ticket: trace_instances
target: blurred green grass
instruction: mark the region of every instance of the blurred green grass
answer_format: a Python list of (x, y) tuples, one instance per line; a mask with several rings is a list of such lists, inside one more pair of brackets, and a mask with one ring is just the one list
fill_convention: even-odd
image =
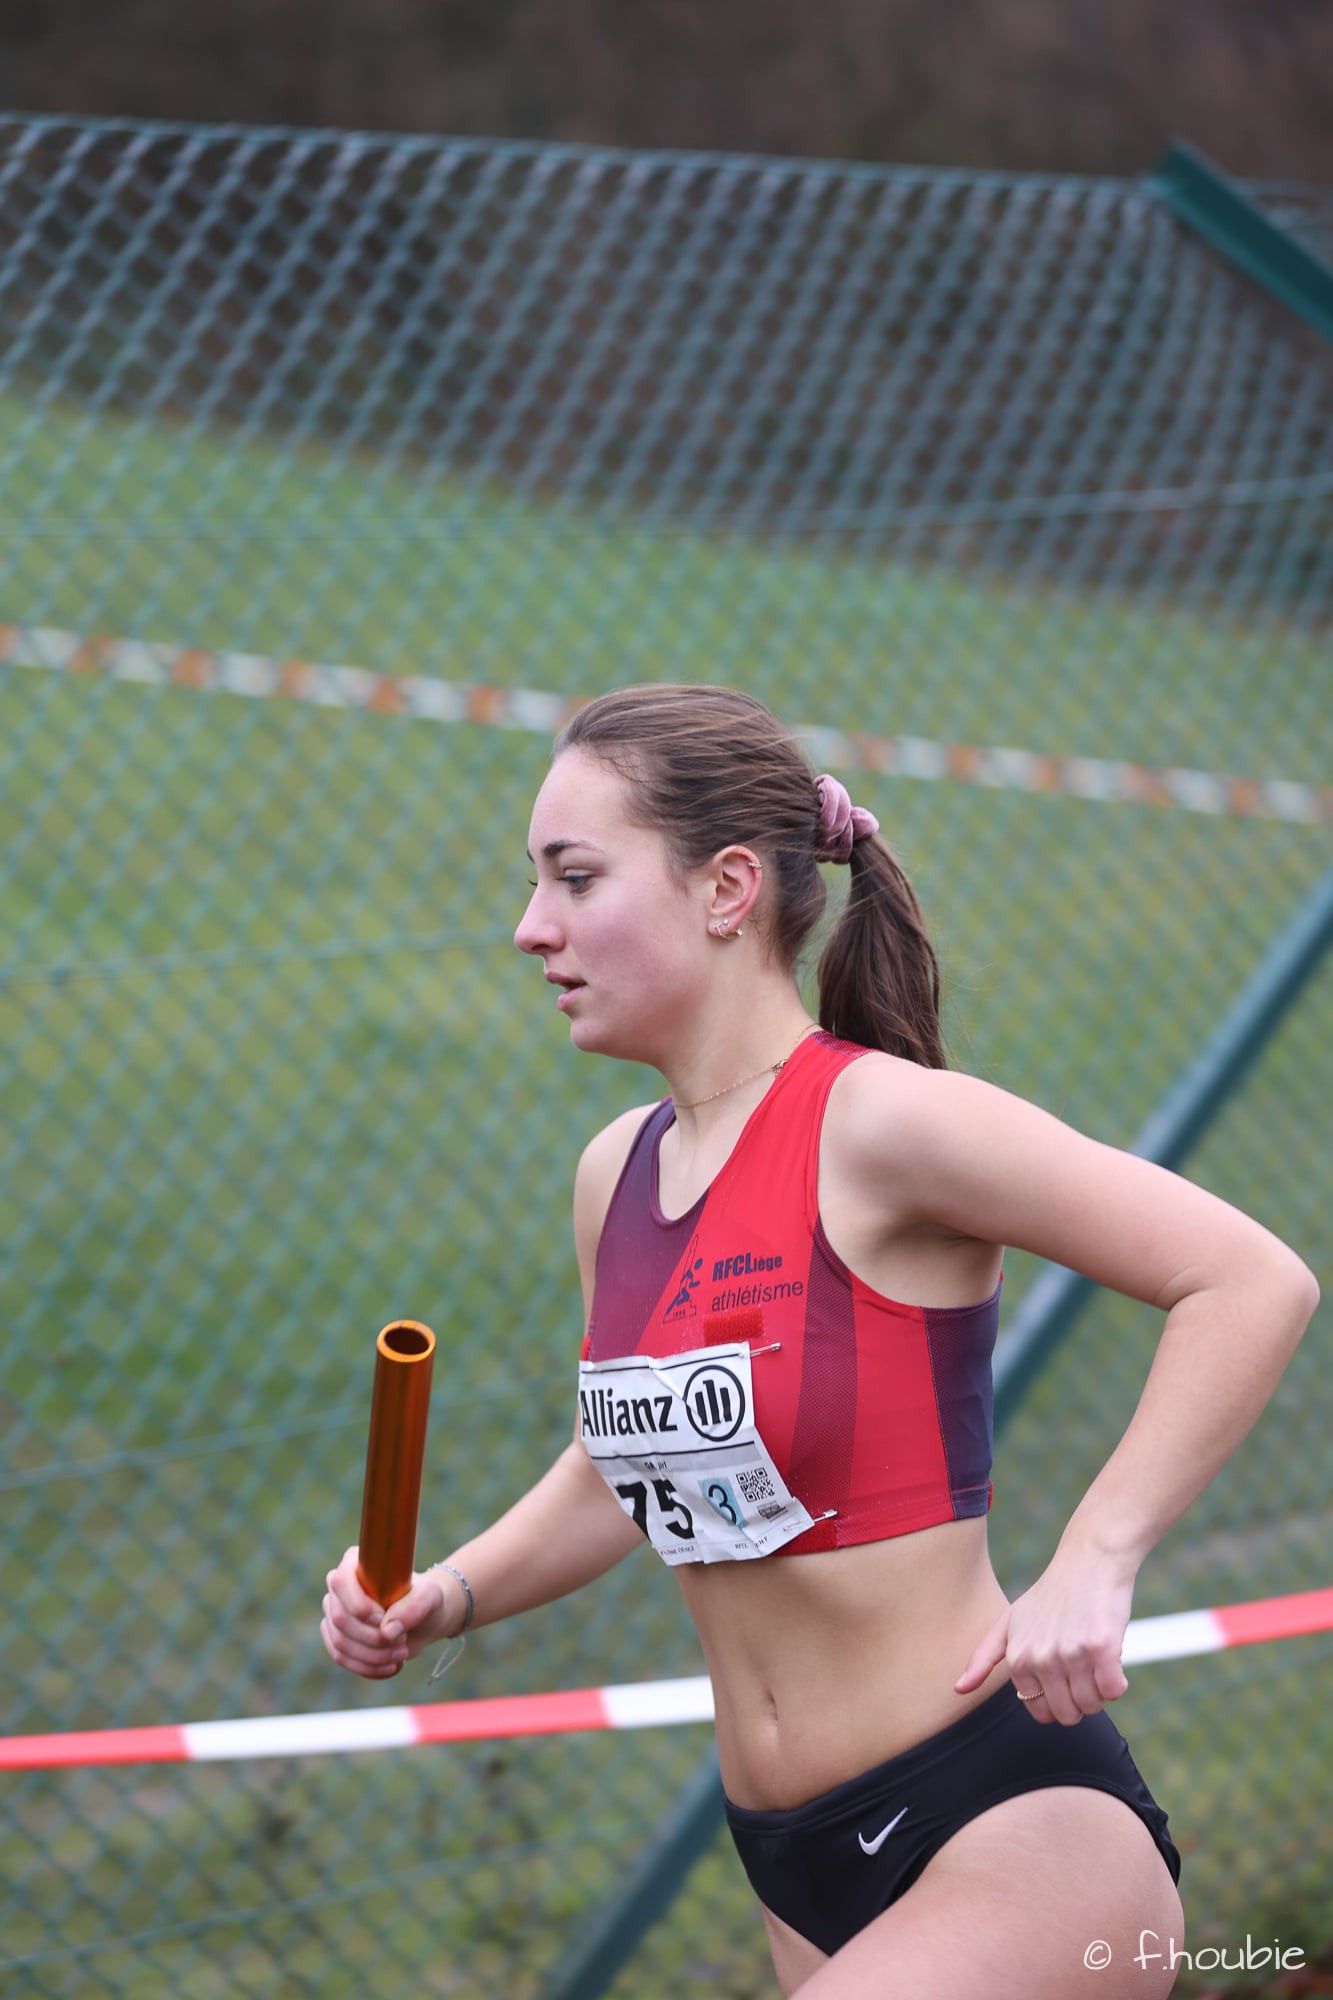
[[(355, 1533), (373, 1331), (404, 1312), (442, 1333), (422, 1553), (444, 1553), (512, 1497), (567, 1436), (579, 1309), (566, 1219), (574, 1158), (598, 1123), (659, 1087), (643, 1072), (581, 1062), (509, 933), (523, 903), (523, 836), (547, 747), (529, 735), (88, 682), (0, 669), (0, 1047), (5, 1048), (0, 1307), (8, 1333), (0, 1382), (12, 1619), (0, 1671), (9, 1731), (414, 1699), (420, 1684), (368, 1692), (331, 1673), (314, 1637), (322, 1572)], [(797, 721), (1290, 777), (1322, 777), (1316, 730), (1327, 657), (1299, 628), (816, 550), (706, 541), (439, 484), (426, 491), (346, 463), (9, 401), (0, 405), (10, 534), (0, 559), (0, 618), (583, 693), (656, 674), (735, 681)], [(702, 1751), (699, 1731), (636, 1738), (183, 1773), (37, 1774), (14, 1785), (0, 1865), (14, 1889), (4, 1937), (34, 1993), (237, 1993), (533, 1992), (580, 1911), (606, 1893)], [(958, 1058), (1113, 1140), (1128, 1141), (1327, 862), (1308, 828), (858, 777), (916, 878), (953, 974), (952, 1039)], [(579, 1599), (477, 1639), (448, 1688), (459, 1695), (699, 1671), (670, 1581), (639, 1560)], [(1053, 1535), (1050, 1485), (1085, 1482), (1144, 1364), (1147, 1318), (1096, 1345), (1107, 1393), (1071, 1427), (1054, 1390), (1001, 1460), (996, 1538), (1010, 1580)], [(1308, 1143), (1310, 1066), (1293, 1065), (1267, 1087), (1265, 1139), (1226, 1156), (1226, 1193), (1300, 1239), (1290, 1167)], [(1159, 1782), (1186, 1826), (1234, 1770), (1235, 1742), (1202, 1732)], [(1154, 1570), (1152, 1609), (1217, 1600), (1250, 1559), (1187, 1560), (1184, 1544)], [(728, 1980), (762, 1979), (736, 1870), (716, 1892), (744, 1949)], [(1297, 1680), (1282, 1695), (1297, 1735), (1327, 1728), (1315, 1692)], [(1283, 1439), (1269, 1431), (1254, 1470), (1280, 1482)], [(1207, 1661), (1169, 1712), (1219, 1680)], [(1013, 1258), (1009, 1309), (1031, 1262)]]
[[(715, 680), (751, 688), (791, 721), (1322, 783), (1327, 765), (1316, 733), (1327, 683), (1326, 636), (1311, 631), (1296, 605), (1184, 607), (1167, 593), (1097, 583), (1083, 560), (1077, 587), (1052, 585), (1050, 561), (967, 571), (896, 554), (896, 543), (764, 542), (517, 497), (496, 487), (383, 464), (372, 454), (86, 411), (47, 398), (31, 404), (0, 394), (0, 472), (4, 485), (0, 612), (6, 621), (584, 695), (638, 679)], [(1066, 528), (1030, 534), (1058, 555)], [(1263, 730), (1254, 729), (1255, 688), (1263, 686)]]

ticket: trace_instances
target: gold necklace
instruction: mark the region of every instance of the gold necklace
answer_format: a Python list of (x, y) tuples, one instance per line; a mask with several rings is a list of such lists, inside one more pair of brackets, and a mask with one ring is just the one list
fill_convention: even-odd
[(719, 1098), (766, 1074), (777, 1075), (790, 1060), (802, 1041), (811, 1033), (816, 1031), (818, 1024), (812, 1024), (805, 1029), (785, 1055), (772, 1065), (766, 1065), (733, 1083), (690, 1103), (684, 1103), (673, 1099), (674, 1110), (693, 1110)]

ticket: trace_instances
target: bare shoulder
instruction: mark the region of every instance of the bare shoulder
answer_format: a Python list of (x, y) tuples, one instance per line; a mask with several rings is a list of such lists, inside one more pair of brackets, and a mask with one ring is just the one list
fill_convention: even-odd
[[(977, 1135), (1006, 1094), (977, 1079), (954, 1071), (931, 1069), (885, 1052), (871, 1050), (840, 1072), (830, 1093), (821, 1136), (821, 1182), (835, 1199), (854, 1192), (897, 1229), (959, 1235), (993, 1243), (1005, 1240), (989, 1234), (980, 1214), (951, 1202), (944, 1191), (952, 1176), (951, 1162), (976, 1159)], [(1007, 1142), (993, 1135), (984, 1149), (992, 1158), (1003, 1152)]]
[(904, 1187), (910, 1205), (925, 1204), (961, 1184), (973, 1192), (981, 1185), (1054, 1164), (1057, 1171), (1067, 1169), (1070, 1150), (1078, 1151), (1086, 1163), (1095, 1156), (1104, 1164), (1120, 1155), (1077, 1133), (1041, 1107), (983, 1079), (954, 1070), (932, 1069), (874, 1050), (841, 1072), (830, 1096), (826, 1126), (830, 1142), (845, 1169)]
[(824, 1130), (850, 1167), (877, 1172), (890, 1171), (910, 1153), (918, 1156), (974, 1129), (977, 1120), (1003, 1114), (1003, 1105), (1017, 1106), (1023, 1102), (981, 1080), (952, 1070), (932, 1069), (874, 1049), (839, 1073), (830, 1095)]

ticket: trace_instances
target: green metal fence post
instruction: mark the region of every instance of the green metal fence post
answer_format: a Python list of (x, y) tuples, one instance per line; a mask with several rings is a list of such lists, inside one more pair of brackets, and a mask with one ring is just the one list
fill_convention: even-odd
[[(1193, 1064), (1145, 1122), (1129, 1150), (1160, 1165), (1174, 1167), (1183, 1160), (1242, 1081), (1333, 940), (1333, 870), (1280, 935)], [(1029, 1288), (996, 1356), (995, 1383), (997, 1429), (1013, 1415), (1030, 1385), (1097, 1288), (1080, 1274), (1050, 1264)]]
[(592, 2000), (607, 1990), (648, 1929), (664, 1914), (681, 1890), (697, 1860), (714, 1838), (722, 1815), (724, 1796), (715, 1752), (710, 1749), (664, 1819), (653, 1842), (638, 1855), (626, 1883), (555, 1966), (544, 2000)]
[(1328, 339), (1333, 339), (1333, 270), (1279, 224), (1195, 148), (1176, 142), (1148, 177), (1148, 185), (1183, 223), (1191, 227), (1224, 257)]

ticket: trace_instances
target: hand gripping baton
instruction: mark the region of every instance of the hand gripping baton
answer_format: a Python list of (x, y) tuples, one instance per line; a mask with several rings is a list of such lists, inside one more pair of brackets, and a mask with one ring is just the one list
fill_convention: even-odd
[(385, 1325), (377, 1339), (357, 1573), (364, 1590), (386, 1609), (409, 1591), (413, 1571), (429, 1401), (436, 1336), (428, 1326), (409, 1319)]

